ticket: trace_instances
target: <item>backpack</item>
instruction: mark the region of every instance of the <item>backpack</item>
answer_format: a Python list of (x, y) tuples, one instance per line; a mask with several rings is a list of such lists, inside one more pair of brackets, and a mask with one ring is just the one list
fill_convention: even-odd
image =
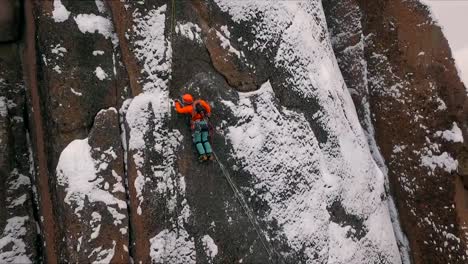
[(199, 114), (204, 118), (206, 117), (206, 113), (207, 111), (200, 102), (199, 100), (198, 100), (193, 103), (192, 118), (192, 119), (198, 114)]

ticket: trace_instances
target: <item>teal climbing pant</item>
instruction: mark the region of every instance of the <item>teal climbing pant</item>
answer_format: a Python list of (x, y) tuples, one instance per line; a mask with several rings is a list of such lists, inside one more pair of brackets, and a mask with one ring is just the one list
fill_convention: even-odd
[(195, 121), (194, 126), (193, 137), (193, 141), (195, 145), (199, 155), (203, 155), (208, 154), (209, 156), (212, 152), (211, 144), (209, 142), (209, 129), (208, 124), (207, 122), (203, 120), (198, 120), (200, 121)]

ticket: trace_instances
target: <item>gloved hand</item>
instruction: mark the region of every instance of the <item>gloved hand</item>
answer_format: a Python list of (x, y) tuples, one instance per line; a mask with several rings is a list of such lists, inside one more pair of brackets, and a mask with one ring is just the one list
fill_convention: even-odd
[(180, 100), (179, 99), (175, 99), (174, 101), (174, 105), (178, 102), (180, 105)]

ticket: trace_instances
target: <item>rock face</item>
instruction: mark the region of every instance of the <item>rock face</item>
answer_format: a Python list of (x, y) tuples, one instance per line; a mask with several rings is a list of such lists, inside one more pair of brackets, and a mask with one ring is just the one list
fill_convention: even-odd
[[(0, 45), (0, 201), (9, 209), (0, 211), (0, 262), (8, 262), (184, 263), (464, 263), (466, 244), (464, 231), (463, 178), (466, 165), (463, 138), (466, 128), (466, 91), (457, 76), (447, 43), (424, 7), (415, 1), (307, 1), (231, 1), (227, 0), (191, 1), (74, 1), (25, 1), (24, 37), (16, 43)], [(217, 161), (199, 165), (194, 152), (187, 116), (178, 115), (172, 108), (172, 99), (188, 92), (209, 102), (214, 109), (212, 142)], [(9, 35), (0, 31), (0, 40)]]
[(71, 2), (65, 7), (60, 1), (38, 1), (33, 10), (38, 17), (35, 21), (37, 30), (38, 70), (42, 73), (38, 81), (39, 91), (43, 99), (42, 103), (44, 107), (43, 112), (47, 135), (55, 135), (47, 139), (48, 153), (51, 167), (55, 168), (60, 153), (73, 139), (85, 137), (89, 132), (96, 113), (109, 107), (119, 107), (126, 96), (127, 77), (121, 63), (117, 37), (114, 30), (110, 12), (104, 2), (98, 0), (99, 5), (93, 1)]
[(121, 263), (130, 262), (128, 244), (129, 240), (128, 219), (126, 196), (123, 179), (124, 172), (123, 153), (119, 130), (119, 123), (117, 110), (113, 108), (107, 110), (102, 110), (97, 114), (91, 131), (88, 138), (71, 142), (62, 152), (57, 167), (57, 196), (59, 200), (66, 202), (60, 207), (59, 222), (69, 227), (63, 230), (66, 249), (60, 258), (79, 263), (88, 261), (100, 263), (106, 262)]
[[(357, 9), (361, 12), (349, 12), (344, 16), (335, 10), (337, 5), (331, 5), (328, 9), (330, 24), (336, 41), (334, 47), (344, 76), (349, 75), (353, 81), (346, 80), (349, 88), (355, 87), (356, 74), (364, 73), (365, 77), (359, 84), (369, 90), (369, 95), (359, 96), (369, 102), (375, 129), (375, 138), (385, 160), (391, 188), (395, 196), (403, 229), (408, 236), (413, 263), (465, 263), (467, 258), (466, 253), (466, 208), (465, 203), (466, 191), (461, 183), (466, 174), (463, 170), (465, 144), (462, 136), (466, 134), (466, 91), (457, 74), (447, 42), (443, 36), (441, 30), (430, 17), (428, 9), (417, 1), (350, 1), (351, 8), (344, 8), (345, 12)], [(356, 45), (354, 39), (358, 39), (361, 34), (367, 36)], [(364, 67), (356, 69), (359, 61), (365, 62)], [(356, 56), (361, 57), (352, 63), (348, 60)]]

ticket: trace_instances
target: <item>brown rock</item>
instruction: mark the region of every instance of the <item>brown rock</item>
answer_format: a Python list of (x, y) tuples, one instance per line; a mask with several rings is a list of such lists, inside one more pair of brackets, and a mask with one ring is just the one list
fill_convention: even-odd
[[(62, 153), (58, 168), (59, 186), (57, 186), (58, 199), (57, 203), (63, 213), (58, 217), (65, 227), (63, 231), (67, 250), (62, 253), (62, 258), (75, 263), (90, 262), (101, 262), (107, 259), (111, 263), (129, 263), (129, 241), (128, 218), (124, 180), (124, 174), (123, 151), (119, 131), (118, 115), (116, 109), (112, 108), (100, 111), (97, 115), (91, 132), (86, 140), (77, 140), (71, 143)], [(92, 178), (80, 179), (89, 176), (90, 171), (85, 165), (90, 165), (95, 172)], [(75, 163), (83, 165), (70, 170), (66, 166), (77, 166), (69, 163)], [(84, 161), (69, 160), (75, 157)], [(87, 151), (81, 153), (83, 145)]]
[[(94, 1), (61, 1), (70, 14), (68, 19), (56, 22), (52, 15), (54, 8), (53, 1), (25, 1), (26, 21), (24, 65), (30, 101), (30, 129), (37, 173), (36, 177), (40, 200), (40, 216), (44, 218), (42, 227), (45, 249), (46, 261), (50, 263), (69, 261), (84, 256), (72, 252), (78, 248), (75, 240), (74, 248), (69, 248), (63, 240), (54, 238), (69, 235), (68, 239), (79, 238), (81, 221), (73, 225), (54, 225), (58, 217), (70, 216), (70, 209), (63, 202), (64, 194), (63, 190), (56, 190), (56, 178), (52, 172), (54, 172), (60, 155), (64, 148), (75, 139), (86, 137), (93, 124), (94, 118), (99, 110), (113, 106), (118, 107), (127, 96), (126, 87), (128, 82), (123, 67), (120, 62), (120, 56), (113, 32), (109, 9), (99, 10)], [(82, 14), (99, 17), (102, 21), (109, 20), (107, 32), (82, 32), (75, 20)], [(106, 239), (99, 238), (101, 244), (114, 246), (115, 262), (125, 259), (123, 244), (115, 240), (101, 241)], [(101, 213), (100, 218), (106, 220), (109, 216)], [(115, 126), (113, 132), (119, 134), (119, 127)], [(126, 235), (117, 229), (116, 234)], [(88, 219), (93, 216), (89, 211)], [(69, 223), (73, 220), (63, 221)], [(90, 244), (97, 243), (93, 240)]]
[(256, 79), (256, 75), (251, 70), (246, 67), (246, 63), (241, 61), (240, 55), (237, 55), (229, 51), (229, 47), (223, 46), (223, 42), (222, 38), (225, 38), (220, 31), (215, 21), (211, 21), (211, 16), (208, 15), (208, 10), (205, 2), (196, 0), (191, 2), (193, 7), (198, 15), (203, 35), (204, 43), (209, 53), (214, 68), (225, 78), (229, 85), (242, 92), (254, 91), (258, 89), (259, 85)]
[(206, 32), (205, 43), (207, 49), (210, 55), (212, 63), (216, 70), (225, 77), (230, 86), (231, 86), (242, 92), (247, 92), (257, 90), (259, 86), (256, 81), (256, 76), (244, 68), (243, 70), (239, 59), (235, 54), (228, 52), (222, 45), (222, 41), (219, 37), (220, 32), (213, 28)]
[[(465, 89), (457, 74), (448, 44), (439, 28), (430, 17), (427, 8), (415, 1), (358, 1), (363, 14), (363, 33), (367, 36), (365, 54), (368, 65), (368, 71), (371, 111), (375, 116), (374, 122), (377, 142), (386, 161), (392, 190), (396, 199), (402, 226), (409, 239), (414, 263), (466, 263), (466, 245), (463, 224), (459, 220), (459, 216), (463, 211), (459, 203), (455, 204), (457, 172), (452, 169), (445, 168), (441, 165), (435, 165), (434, 169), (424, 165), (423, 161), (434, 156), (447, 155), (456, 158), (460, 145), (448, 142), (435, 135), (436, 131), (450, 130), (453, 122), (457, 122), (461, 128), (466, 127), (462, 112), (466, 100)], [(463, 240), (452, 239), (446, 235), (451, 234)]]
[[(427, 149), (432, 147), (433, 155), (440, 155), (445, 151), (454, 158), (458, 157), (459, 167), (458, 172), (464, 176), (466, 163), (462, 144), (454, 144), (433, 136), (435, 132), (451, 129), (452, 122), (456, 121), (466, 134), (466, 95), (463, 85), (460, 81), (451, 58), (450, 49), (440, 29), (429, 16), (427, 8), (415, 2), (395, 1), (349, 1), (328, 1), (323, 4), (328, 15), (327, 20), (332, 36), (335, 53), (347, 85), (351, 91), (362, 124), (365, 129), (367, 124), (365, 113), (366, 103), (370, 102), (371, 111), (375, 117), (373, 121), (376, 131), (376, 138), (389, 170), (390, 183), (400, 212), (401, 223), (410, 241), (414, 263), (465, 263), (466, 258), (464, 250), (466, 243), (463, 227), (467, 222), (467, 200), (461, 179), (455, 173), (440, 169), (433, 171), (422, 164), (422, 158), (429, 155)], [(356, 41), (363, 32), (367, 36), (364, 47)], [(444, 232), (452, 233), (463, 241), (447, 239)], [(361, 59), (365, 59), (367, 65), (362, 65)], [(434, 144), (438, 144), (438, 149), (433, 149)], [(453, 208), (456, 199), (456, 212)]]

